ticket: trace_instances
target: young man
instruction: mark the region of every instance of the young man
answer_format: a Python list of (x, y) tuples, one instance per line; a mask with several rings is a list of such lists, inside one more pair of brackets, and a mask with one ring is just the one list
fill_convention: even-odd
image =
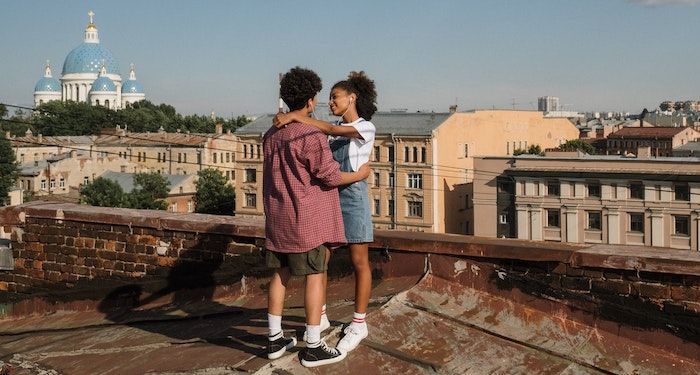
[[(271, 281), (268, 297), (268, 359), (279, 358), (296, 344), (295, 337), (285, 338), (281, 328), (281, 323), (286, 287), (291, 275), (306, 276), (305, 307), (307, 328), (306, 347), (301, 354), (301, 365), (312, 367), (338, 362), (347, 354), (329, 346), (320, 338), (322, 301), (324, 293), (324, 275), (330, 253), (325, 244), (333, 245), (346, 243), (338, 193), (336, 187), (365, 179), (371, 171), (366, 163), (356, 172), (340, 172), (339, 164), (334, 160), (325, 134), (313, 127), (291, 125), (284, 128), (271, 127), (263, 137), (264, 164), (263, 169), (263, 201), (266, 218), (266, 265), (276, 269)], [(314, 111), (316, 96), (322, 87), (320, 78), (312, 71), (296, 67), (284, 75), (281, 82), (280, 95), (291, 111), (306, 115)]]

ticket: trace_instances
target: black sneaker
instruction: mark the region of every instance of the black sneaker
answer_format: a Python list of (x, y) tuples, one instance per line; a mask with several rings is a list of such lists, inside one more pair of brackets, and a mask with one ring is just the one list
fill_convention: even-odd
[(306, 367), (314, 367), (338, 362), (345, 358), (347, 354), (335, 348), (328, 347), (322, 339), (319, 346), (313, 347), (308, 347), (300, 353), (301, 360), (301, 364)]
[(297, 341), (295, 337), (285, 338), (282, 332), (280, 332), (273, 336), (268, 336), (267, 353), (268, 359), (276, 359), (281, 357), (286, 351), (291, 349), (296, 345)]

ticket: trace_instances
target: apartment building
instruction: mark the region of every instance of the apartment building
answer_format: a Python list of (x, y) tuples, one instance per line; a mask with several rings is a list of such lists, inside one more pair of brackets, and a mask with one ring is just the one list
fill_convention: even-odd
[(29, 132), (24, 136), (9, 138), (19, 163), (29, 163), (46, 160), (73, 151), (88, 157), (117, 157), (133, 164), (125, 172), (134, 173), (138, 170), (165, 174), (182, 175), (196, 174), (200, 169), (211, 168), (219, 170), (233, 183), (235, 176), (236, 146), (237, 138), (229, 132), (223, 134), (221, 125), (217, 125), (217, 131), (213, 134), (167, 133), (163, 131), (152, 133), (132, 133), (118, 127), (103, 134), (91, 136), (75, 136), (45, 137), (40, 134), (35, 136)]
[(700, 132), (690, 127), (626, 127), (608, 135), (607, 140), (607, 153), (610, 155), (620, 155), (635, 154), (641, 148), (649, 148), (652, 156), (673, 156), (673, 149), (694, 141), (700, 138)]
[(474, 221), (474, 229), (470, 234), (492, 237), (516, 237), (522, 239), (580, 243), (596, 243), (667, 247), (699, 251), (700, 244), (700, 158), (595, 156), (573, 153), (554, 153), (545, 157), (519, 156), (514, 158), (492, 157), (476, 158), (475, 165), (479, 176), (470, 184), (471, 206), (464, 210), (466, 219)]
[[(567, 140), (578, 138), (578, 130), (569, 120), (562, 118), (545, 118), (541, 111), (476, 110), (459, 113), (376, 113), (371, 120), (378, 130), (371, 159), (372, 173), (368, 179), (374, 224), (376, 228), (434, 232), (461, 233), (464, 229), (463, 213), (457, 208), (463, 193), (456, 188), (473, 178), (473, 156), (478, 155), (511, 155), (516, 149), (523, 149), (536, 144), (543, 148), (556, 147)], [(263, 215), (262, 198), (262, 136), (271, 126), (273, 114), (259, 118), (234, 132), (239, 139), (237, 153), (241, 156), (237, 161), (237, 167), (245, 176), (235, 181), (237, 215)]]

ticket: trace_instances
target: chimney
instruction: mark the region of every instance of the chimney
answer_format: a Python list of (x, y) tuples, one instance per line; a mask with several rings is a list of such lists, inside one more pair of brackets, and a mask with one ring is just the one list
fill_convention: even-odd
[(219, 135), (223, 134), (223, 124), (221, 123), (216, 123), (215, 128), (215, 132), (218, 136)]
[(41, 143), (43, 141), (43, 137), (41, 133), (39, 133), (37, 137), (38, 137), (38, 143)]

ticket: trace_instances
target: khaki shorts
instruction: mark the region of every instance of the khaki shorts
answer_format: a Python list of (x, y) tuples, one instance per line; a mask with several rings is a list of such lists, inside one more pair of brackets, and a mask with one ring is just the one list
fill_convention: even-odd
[(321, 245), (309, 251), (302, 253), (284, 253), (265, 250), (265, 258), (266, 266), (270, 268), (283, 268), (288, 267), (292, 275), (299, 276), (322, 273), (327, 270), (327, 257), (328, 247)]

